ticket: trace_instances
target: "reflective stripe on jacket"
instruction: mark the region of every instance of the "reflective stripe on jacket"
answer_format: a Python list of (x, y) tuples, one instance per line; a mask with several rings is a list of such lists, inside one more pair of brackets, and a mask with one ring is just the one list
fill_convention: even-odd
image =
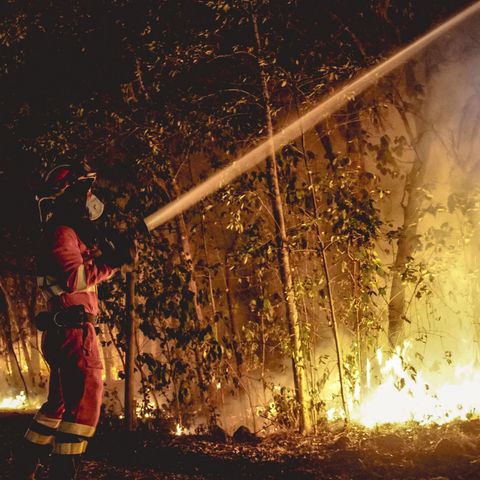
[(71, 227), (60, 225), (53, 232), (51, 245), (48, 246), (49, 251), (44, 253), (49, 256), (49, 262), (45, 262), (48, 266), (48, 272), (44, 272), (37, 280), (48, 301), (54, 299), (58, 306), (65, 307), (82, 304), (85, 308), (86, 312), (94, 315), (98, 315), (98, 307), (97, 284), (111, 276), (117, 270), (101, 263), (94, 258), (93, 251), (89, 250)]

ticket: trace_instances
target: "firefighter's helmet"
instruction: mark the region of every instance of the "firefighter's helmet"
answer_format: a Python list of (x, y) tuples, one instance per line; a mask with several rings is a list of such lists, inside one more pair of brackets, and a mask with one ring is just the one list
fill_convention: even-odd
[(88, 182), (90, 187), (96, 179), (96, 175), (84, 161), (78, 166), (74, 166), (70, 164), (64, 164), (58, 165), (51, 169), (44, 177), (44, 196), (54, 199), (60, 196), (70, 187), (81, 182)]
[(40, 219), (41, 223), (45, 223), (51, 215), (51, 212), (44, 208), (43, 203), (49, 200), (51, 207), (60, 197), (69, 195), (81, 196), (85, 195), (86, 207), (89, 216), (91, 220), (95, 220), (100, 217), (103, 212), (104, 205), (96, 196), (91, 193), (90, 189), (96, 178), (96, 175), (85, 161), (76, 166), (69, 164), (60, 164), (51, 169), (43, 178), (43, 188), (39, 195), (36, 197), (38, 205)]

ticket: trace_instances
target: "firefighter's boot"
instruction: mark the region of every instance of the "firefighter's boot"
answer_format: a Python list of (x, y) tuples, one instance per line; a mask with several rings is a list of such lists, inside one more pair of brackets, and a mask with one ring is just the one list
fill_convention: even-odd
[(21, 445), (18, 446), (14, 454), (14, 462), (12, 479), (17, 480), (35, 480), (38, 468), (48, 453), (49, 448), (48, 446), (40, 445), (24, 440)]
[(52, 457), (52, 464), (50, 473), (49, 480), (75, 480), (78, 472), (80, 468), (80, 464), (82, 455), (64, 455), (54, 454)]

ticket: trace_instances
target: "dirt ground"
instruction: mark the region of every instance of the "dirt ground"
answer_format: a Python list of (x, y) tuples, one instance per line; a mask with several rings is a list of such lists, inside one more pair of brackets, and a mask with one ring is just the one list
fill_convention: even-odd
[[(314, 436), (305, 437), (290, 433), (276, 433), (261, 439), (249, 438), (233, 439), (218, 432), (211, 436), (170, 436), (151, 431), (141, 431), (129, 434), (118, 431), (100, 430), (90, 445), (78, 480), (125, 480), (129, 479), (188, 480), (233, 480), (240, 479), (271, 480), (275, 479), (320, 480), (480, 480), (480, 419), (442, 425), (422, 426), (415, 424), (396, 426), (385, 426), (372, 430), (352, 426), (347, 429), (330, 428)], [(6, 412), (0, 414), (0, 479), (9, 479), (13, 452), (31, 418), (31, 414)], [(48, 478), (48, 457), (39, 475), (39, 480)]]

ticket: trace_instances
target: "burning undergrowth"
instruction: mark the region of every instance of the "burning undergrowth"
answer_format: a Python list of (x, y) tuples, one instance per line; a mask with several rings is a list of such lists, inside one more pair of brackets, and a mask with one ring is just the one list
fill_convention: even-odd
[(38, 409), (43, 402), (43, 394), (41, 399), (38, 395), (27, 395), (23, 390), (17, 393), (12, 393), (5, 395), (0, 398), (0, 411), (34, 411)]
[(415, 353), (412, 347), (412, 342), (406, 341), (402, 347), (397, 347), (388, 357), (378, 348), (374, 362), (367, 361), (364, 388), (358, 384), (349, 403), (351, 418), (359, 424), (369, 427), (373, 427), (380, 424), (414, 421), (424, 424), (443, 424), (459, 419), (465, 420), (475, 417), (480, 410), (480, 402), (477, 397), (476, 392), (480, 379), (480, 373), (473, 362), (455, 365), (449, 356), (441, 363), (437, 356), (429, 361), (414, 361)]

